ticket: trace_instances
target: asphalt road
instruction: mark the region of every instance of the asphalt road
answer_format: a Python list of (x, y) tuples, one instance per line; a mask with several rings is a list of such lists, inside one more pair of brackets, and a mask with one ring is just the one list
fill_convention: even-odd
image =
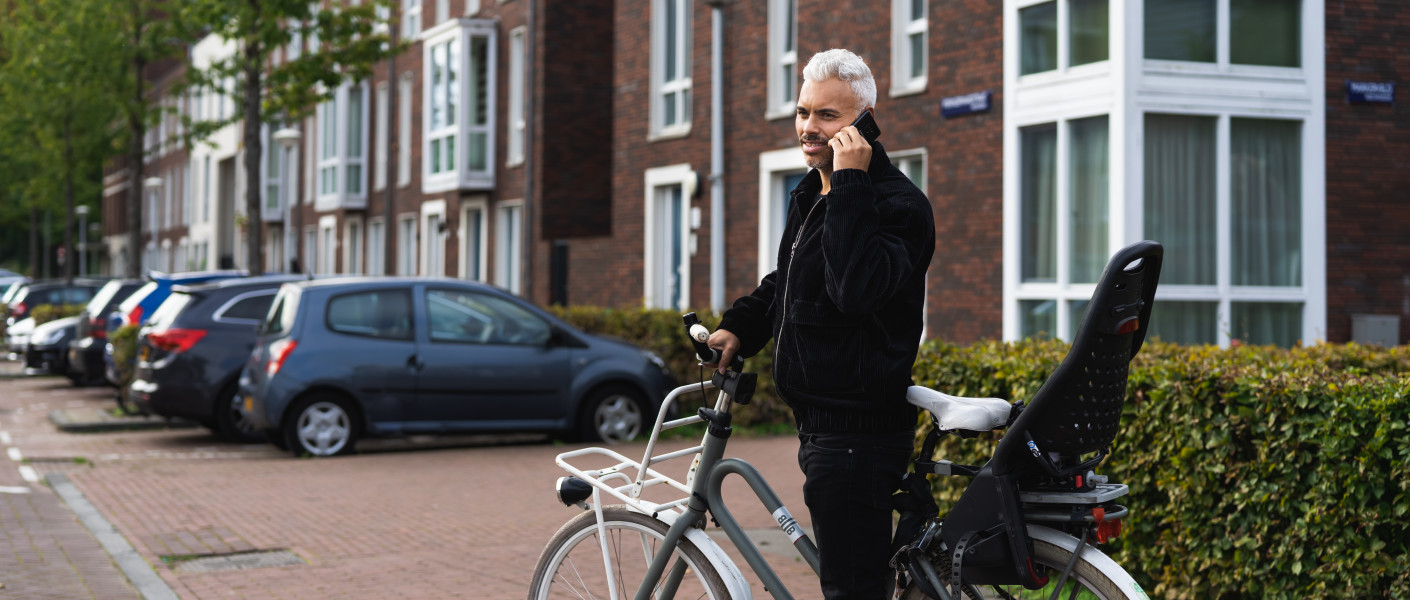
[[(295, 458), (268, 445), (229, 445), (198, 427), (83, 433), (62, 432), (49, 417), (56, 409), (75, 416), (114, 408), (110, 388), (71, 388), (66, 379), (53, 377), (0, 377), (0, 441), (11, 460), (0, 468), (0, 531), (11, 544), (13, 558), (0, 555), (0, 597), (51, 598), (155, 598), (169, 592), (180, 598), (524, 598), (538, 554), (557, 528), (578, 511), (557, 503), (551, 488), (563, 471), (554, 464), (556, 454), (581, 446), (557, 444), (538, 436), (427, 438), (371, 443), (358, 455), (329, 459)], [(732, 439), (727, 455), (744, 458), (760, 469), (801, 524), (808, 525), (796, 460), (797, 438)], [(789, 548), (780, 548), (770, 514), (753, 502), (743, 482), (727, 483), (726, 498), (736, 517), (779, 553), (765, 553), (796, 598), (818, 597), (816, 578)], [(79, 512), (46, 481), (71, 482), (72, 491), (115, 531), (98, 537), (80, 523)], [(145, 563), (155, 577), (143, 585), (115, 566), (114, 553), (97, 538), (130, 544), (129, 562)], [(616, 448), (627, 456), (641, 456), (644, 443)], [(687, 441), (664, 442), (665, 450), (687, 446)], [(755, 580), (755, 597), (769, 597)], [(664, 467), (684, 473), (686, 463)]]

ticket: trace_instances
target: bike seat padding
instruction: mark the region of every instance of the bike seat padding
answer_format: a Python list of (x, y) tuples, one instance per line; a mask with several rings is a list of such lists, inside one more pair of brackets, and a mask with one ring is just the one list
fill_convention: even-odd
[(907, 392), (907, 401), (934, 414), (941, 430), (963, 430), (983, 432), (995, 430), (1006, 425), (1012, 408), (1009, 402), (996, 398), (977, 398), (953, 396), (920, 386), (910, 386)]

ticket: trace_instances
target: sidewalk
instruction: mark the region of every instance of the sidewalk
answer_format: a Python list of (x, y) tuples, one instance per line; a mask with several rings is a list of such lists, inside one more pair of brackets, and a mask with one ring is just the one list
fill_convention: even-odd
[[(141, 598), (94, 535), (79, 520), (76, 514), (48, 485), (26, 479), (18, 467), (29, 465), (12, 463), (6, 468), (0, 468), (0, 532), (6, 550), (0, 558), (0, 596), (31, 599), (61, 599), (92, 598), (100, 600)], [(14, 418), (12, 414), (33, 397), (33, 392), (15, 392), (9, 378), (20, 375), (18, 362), (0, 360), (0, 442), (9, 449), (10, 437), (7, 428)]]

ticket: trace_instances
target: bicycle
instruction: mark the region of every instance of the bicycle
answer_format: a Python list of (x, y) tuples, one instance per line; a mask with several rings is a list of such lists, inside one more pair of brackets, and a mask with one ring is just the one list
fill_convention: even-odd
[[(1129, 492), (1126, 485), (1109, 482), (1094, 469), (1107, 458), (1119, 426), (1129, 363), (1144, 342), (1164, 251), (1156, 241), (1128, 245), (1112, 257), (1100, 279), (1067, 357), (1028, 402), (951, 396), (928, 388), (911, 387), (906, 400), (927, 411), (933, 425), (897, 500), (901, 514), (890, 564), (897, 570), (896, 597), (904, 599), (1069, 598), (1144, 599), (1148, 596), (1127, 572), (1093, 545), (1118, 536), (1129, 509), (1114, 502)], [(722, 500), (721, 484), (729, 474), (742, 477), (812, 569), (818, 571), (817, 548), (756, 469), (742, 459), (722, 457), (731, 431), (731, 405), (750, 402), (756, 378), (736, 360), (725, 373), (715, 371), (710, 380), (678, 387), (664, 399), (641, 462), (606, 448), (585, 448), (559, 454), (555, 461), (571, 474), (557, 481), (558, 500), (587, 510), (563, 525), (544, 548), (535, 569), (528, 598), (618, 598), (629, 592), (637, 599), (682, 597), (752, 599), (752, 591), (739, 568), (702, 528), (711, 516), (775, 599), (793, 598)], [(933, 458), (935, 446), (947, 434), (965, 437), (1007, 428), (989, 461), (980, 467)], [(930, 493), (928, 475), (969, 477), (970, 483), (942, 521)], [(707, 431), (700, 445), (652, 456), (661, 431), (706, 422)], [(679, 397), (708, 389), (719, 389), (713, 408), (701, 408), (695, 416), (665, 420)], [(684, 316), (687, 331), (703, 364), (715, 363), (719, 355), (704, 344), (709, 334), (693, 313)], [(662, 462), (693, 456), (683, 483), (655, 469)], [(643, 499), (643, 493), (659, 486), (686, 495), (659, 502)], [(615, 462), (605, 467), (583, 470), (569, 461), (595, 455)], [(604, 507), (604, 496), (623, 503)]]

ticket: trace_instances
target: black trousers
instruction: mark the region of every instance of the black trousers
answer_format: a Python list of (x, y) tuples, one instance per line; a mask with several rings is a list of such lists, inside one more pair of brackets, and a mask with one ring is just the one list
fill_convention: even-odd
[(890, 598), (894, 590), (894, 572), (889, 565), (892, 534), (892, 496), (906, 472), (913, 448), (914, 431), (884, 433), (800, 433), (799, 465), (805, 476), (804, 499), (809, 511), (820, 556), (820, 576), (823, 594), (827, 600)]

